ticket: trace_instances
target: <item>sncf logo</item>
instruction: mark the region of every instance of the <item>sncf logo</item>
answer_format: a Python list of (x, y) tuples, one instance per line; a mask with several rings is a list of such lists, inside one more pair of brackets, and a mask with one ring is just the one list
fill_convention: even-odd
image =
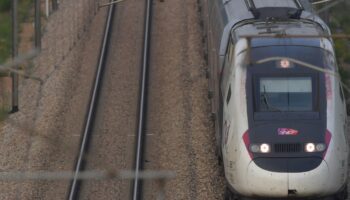
[(278, 135), (282, 135), (282, 136), (286, 135), (290, 135), (293, 136), (298, 135), (299, 131), (294, 129), (286, 128), (278, 128)]

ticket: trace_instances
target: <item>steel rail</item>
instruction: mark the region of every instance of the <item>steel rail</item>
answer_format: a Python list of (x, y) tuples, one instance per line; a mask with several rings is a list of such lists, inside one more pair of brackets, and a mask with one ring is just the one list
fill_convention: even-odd
[(144, 151), (145, 131), (145, 126), (146, 122), (145, 118), (146, 114), (148, 90), (147, 88), (148, 82), (148, 73), (150, 52), (151, 32), (152, 5), (152, 0), (147, 0), (146, 3), (145, 17), (144, 28), (144, 36), (143, 51), (140, 88), (138, 109), (139, 113), (138, 118), (137, 136), (135, 156), (135, 166), (134, 164), (135, 175), (132, 188), (132, 200), (138, 200), (142, 199), (142, 181), (140, 176), (140, 172), (143, 168), (143, 155)]
[(78, 199), (78, 195), (80, 186), (79, 173), (84, 167), (84, 155), (87, 150), (88, 143), (91, 133), (97, 105), (99, 93), (101, 86), (102, 79), (103, 73), (105, 67), (106, 59), (110, 37), (111, 33), (110, 35), (112, 25), (114, 9), (114, 3), (109, 8), (106, 22), (105, 26), (104, 35), (102, 42), (98, 64), (98, 69), (97, 67), (92, 93), (90, 99), (88, 111), (85, 122), (85, 126), (81, 141), (79, 155), (77, 156), (75, 170), (73, 178), (71, 182), (69, 194), (68, 199), (73, 200)]

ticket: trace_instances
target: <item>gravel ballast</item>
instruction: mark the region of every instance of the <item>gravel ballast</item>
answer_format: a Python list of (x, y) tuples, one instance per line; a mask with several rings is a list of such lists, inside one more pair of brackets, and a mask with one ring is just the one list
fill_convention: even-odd
[[(201, 16), (198, 1), (176, 0), (154, 1), (151, 55), (147, 125), (147, 135), (145, 157), (145, 169), (150, 170), (170, 170), (176, 172), (176, 178), (166, 181), (165, 190), (166, 199), (222, 199), (225, 185), (223, 176), (215, 155), (215, 141), (213, 125), (210, 119), (210, 103), (207, 98), (208, 82), (205, 76), (206, 68), (202, 30), (200, 24)], [(21, 81), (20, 112), (12, 115), (3, 125), (0, 134), (0, 171), (68, 171), (73, 169), (95, 71), (105, 21), (106, 9), (101, 9), (90, 24), (84, 17), (91, 8), (90, 0), (88, 5), (64, 1), (59, 10), (49, 19), (43, 40), (43, 51), (34, 63), (33, 75), (43, 79), (43, 84), (27, 79)], [(142, 41), (144, 2), (137, 0), (129, 0), (117, 5), (107, 63), (89, 153), (86, 158), (88, 169), (94, 170), (98, 169), (116, 171), (132, 168), (135, 134)], [(61, 181), (42, 181), (0, 182), (0, 199), (66, 199), (69, 180)], [(106, 180), (96, 181), (92, 180), (82, 183), (81, 199), (129, 199), (130, 191), (130, 181)], [(155, 199), (159, 188), (158, 182), (148, 179), (144, 185), (145, 199)]]
[[(109, 170), (115, 172), (120, 172), (120, 170), (131, 170), (133, 165), (133, 156), (136, 127), (139, 81), (141, 61), (142, 47), (144, 12), (144, 1), (136, 0), (129, 0), (117, 5), (114, 16), (113, 25), (104, 74), (94, 124), (88, 155), (86, 157), (86, 169), (93, 170)], [(130, 199), (130, 180), (109, 179), (111, 180), (86, 181), (82, 183), (80, 199), (118, 199), (125, 200)]]
[[(165, 187), (166, 195), (165, 199), (222, 199), (224, 187), (224, 180), (220, 172), (220, 168), (217, 164), (217, 159), (215, 155), (215, 137), (209, 115), (210, 111), (209, 101), (207, 97), (207, 89), (208, 83), (205, 75), (206, 63), (204, 57), (204, 48), (200, 19), (199, 5), (197, 1), (178, 0), (180, 1), (154, 1), (154, 19), (152, 37), (150, 74), (150, 85), (147, 123), (146, 166), (146, 170), (170, 170), (176, 172), (176, 177), (172, 180), (168, 180)], [(160, 185), (156, 182), (146, 180), (145, 185), (145, 199), (155, 199)]]
[[(2, 172), (31, 171), (37, 171), (41, 170), (50, 171), (72, 170), (81, 132), (90, 91), (99, 52), (95, 49), (99, 49), (104, 27), (106, 9), (101, 9), (95, 16), (92, 4), (83, 4), (81, 0), (72, 2), (66, 1), (61, 2), (59, 10), (49, 18), (42, 40), (42, 52), (34, 61), (34, 67), (31, 71), (31, 75), (40, 78), (43, 82), (26, 79), (21, 79), (20, 90), (20, 101), (19, 112), (11, 115), (2, 125), (0, 136), (1, 143), (0, 148), (0, 168)], [(0, 186), (0, 199), (65, 199), (69, 181), (1, 181)]]

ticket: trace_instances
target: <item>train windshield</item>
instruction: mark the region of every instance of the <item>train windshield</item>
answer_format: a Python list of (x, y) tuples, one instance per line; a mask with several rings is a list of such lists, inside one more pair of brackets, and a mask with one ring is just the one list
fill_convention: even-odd
[(313, 110), (313, 102), (312, 95), (313, 91), (312, 86), (312, 77), (260, 77), (258, 83), (259, 92), (258, 103), (258, 111), (263, 112), (307, 112)]

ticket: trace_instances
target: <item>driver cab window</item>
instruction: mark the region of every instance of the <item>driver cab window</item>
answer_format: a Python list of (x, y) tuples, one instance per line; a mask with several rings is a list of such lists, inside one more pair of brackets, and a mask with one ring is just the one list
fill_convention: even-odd
[(302, 112), (313, 111), (313, 100), (312, 77), (261, 77), (258, 82), (259, 86), (259, 94), (258, 111), (263, 112)]

